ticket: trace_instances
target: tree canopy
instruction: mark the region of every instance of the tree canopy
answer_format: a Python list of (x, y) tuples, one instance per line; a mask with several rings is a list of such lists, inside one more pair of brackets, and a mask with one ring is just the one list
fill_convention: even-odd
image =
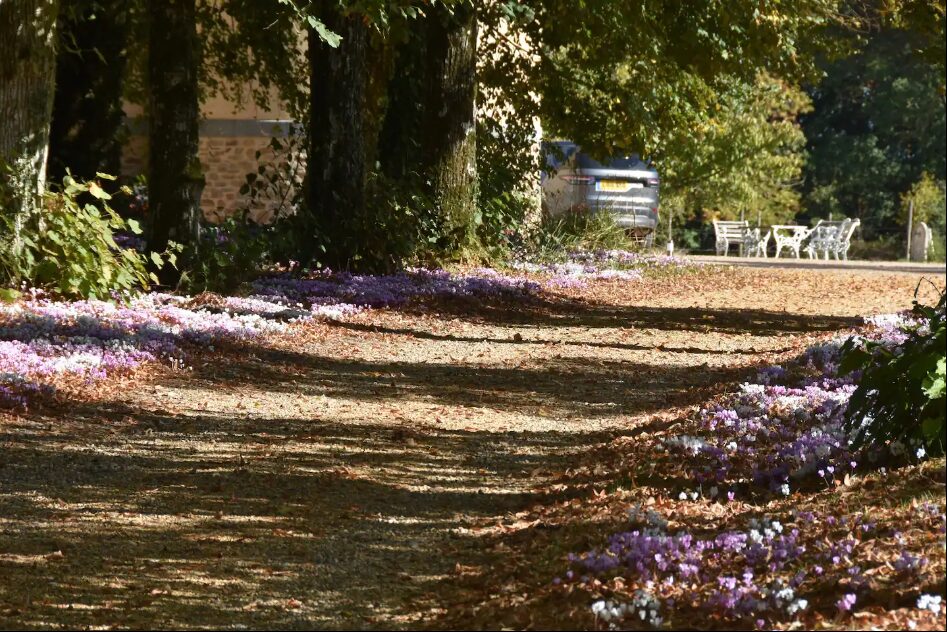
[[(47, 144), (57, 179), (70, 170), (86, 178), (115, 167), (123, 136), (120, 113), (125, 99), (141, 102), (152, 130), (152, 185), (160, 184), (155, 199), (186, 200), (146, 235), (160, 251), (174, 234), (195, 252), (203, 237), (198, 210), (202, 178), (197, 147), (200, 100), (215, 94), (283, 109), (299, 122), (303, 135), (281, 146), (307, 167), (301, 182), (275, 163), (248, 177), (247, 191), (260, 189), (262, 179), (282, 177), (288, 229), (280, 251), (310, 264), (370, 270), (483, 256), (500, 256), (537, 207), (538, 139), (569, 139), (600, 158), (622, 152), (643, 154), (663, 173), (665, 203), (697, 223), (711, 215), (732, 217), (742, 212), (769, 221), (805, 220), (835, 214), (861, 217), (866, 238), (896, 230), (900, 199), (924, 177), (944, 182), (944, 2), (832, 1), (698, 3), (532, 0), (331, 0), (187, 0), (172, 39), (154, 0), (40, 2), (47, 24), (34, 21), (16, 37), (56, 43), (57, 71), (32, 73), (34, 95), (57, 95), (52, 109), (36, 109), (35, 121), (13, 116), (4, 122), (4, 138), (33, 138), (39, 145), (3, 148), (5, 164), (27, 166), (16, 182), (36, 182), (27, 194), (15, 192), (7, 175), (4, 196), (20, 205), (19, 218), (43, 188)], [(53, 48), (32, 47), (22, 68), (48, 68)], [(176, 69), (149, 62), (167, 34)], [(4, 28), (10, 30), (12, 10), (30, 12), (31, 2), (4, 3)], [(188, 106), (172, 101), (186, 91)], [(177, 175), (161, 174), (172, 164)]]
[(943, 182), (947, 165), (945, 143), (945, 109), (942, 66), (931, 65), (925, 55), (918, 55), (928, 38), (914, 31), (885, 27), (871, 34), (862, 48), (852, 55), (821, 61), (824, 78), (807, 89), (813, 101), (812, 111), (803, 117), (803, 129), (806, 135), (808, 156), (805, 164), (803, 194), (806, 214), (813, 217), (848, 214), (861, 217), (866, 239), (901, 231), (897, 219), (900, 197), (926, 173)]

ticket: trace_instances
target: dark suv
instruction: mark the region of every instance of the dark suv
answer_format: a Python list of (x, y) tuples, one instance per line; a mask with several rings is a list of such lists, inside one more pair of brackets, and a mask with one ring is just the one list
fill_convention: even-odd
[(650, 242), (658, 223), (660, 178), (656, 170), (636, 155), (619, 156), (600, 161), (581, 151), (576, 144), (565, 141), (543, 143), (547, 168), (542, 177), (543, 209), (553, 217), (572, 211), (608, 212), (613, 215), (616, 223), (638, 237)]

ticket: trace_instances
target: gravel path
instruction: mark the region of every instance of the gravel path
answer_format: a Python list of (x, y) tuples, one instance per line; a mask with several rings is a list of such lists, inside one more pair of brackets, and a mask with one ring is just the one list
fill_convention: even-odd
[(195, 360), (192, 371), (162, 371), (60, 410), (0, 416), (0, 627), (242, 628), (404, 628), (427, 622), (452, 603), (446, 580), (486, 560), (474, 528), (513, 521), (515, 513), (538, 500), (547, 476), (569, 467), (578, 454), (680, 408), (693, 405), (739, 381), (753, 367), (798, 353), (812, 339), (859, 323), (858, 315), (908, 307), (919, 276), (861, 272), (734, 270), (634, 284), (605, 283), (521, 307), (466, 304), (366, 313), (347, 322), (307, 326), (282, 339)]
[(744, 267), (825, 270), (845, 270), (912, 273), (943, 277), (947, 271), (947, 266), (942, 262), (935, 263), (900, 261), (833, 260), (810, 259), (803, 256), (798, 259), (788, 256), (780, 258), (771, 257), (767, 258), (731, 256), (693, 255), (691, 259), (702, 263), (718, 265)]

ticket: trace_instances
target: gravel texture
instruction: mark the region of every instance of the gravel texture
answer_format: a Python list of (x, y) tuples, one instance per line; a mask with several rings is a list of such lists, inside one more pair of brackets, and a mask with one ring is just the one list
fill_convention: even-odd
[[(545, 498), (546, 484), (597, 446), (730, 388), (756, 367), (799, 354), (813, 340), (860, 324), (862, 315), (908, 308), (920, 276), (859, 271), (717, 270), (637, 281), (603, 280), (570, 290), (547, 291), (528, 303), (486, 303), (470, 299), (364, 312), (338, 322), (306, 324), (266, 339), (191, 359), (191, 370), (147, 369), (132, 378), (19, 414), (0, 413), (0, 628), (408, 628), (428, 623), (470, 596), (451, 590), (451, 579), (489, 560), (477, 535), (484, 526), (510, 524), (516, 513)], [(503, 577), (482, 590), (502, 590)]]

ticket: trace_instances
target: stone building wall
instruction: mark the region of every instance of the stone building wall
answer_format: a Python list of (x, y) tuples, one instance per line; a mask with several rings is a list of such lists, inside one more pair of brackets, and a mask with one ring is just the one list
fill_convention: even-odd
[[(231, 119), (204, 119), (200, 126), (199, 155), (205, 178), (205, 186), (201, 201), (202, 211), (209, 222), (217, 222), (251, 205), (247, 195), (240, 194), (240, 189), (246, 183), (248, 174), (257, 172), (260, 165), (271, 163), (275, 157), (270, 147), (272, 137), (285, 138), (295, 129), (291, 122), (283, 120)], [(134, 120), (130, 126), (132, 133), (123, 150), (122, 175), (132, 177), (146, 172), (148, 154), (146, 125), (140, 120)], [(278, 199), (263, 200), (250, 207), (250, 216), (254, 221), (265, 223), (271, 220)], [(269, 197), (283, 197), (278, 194)]]

